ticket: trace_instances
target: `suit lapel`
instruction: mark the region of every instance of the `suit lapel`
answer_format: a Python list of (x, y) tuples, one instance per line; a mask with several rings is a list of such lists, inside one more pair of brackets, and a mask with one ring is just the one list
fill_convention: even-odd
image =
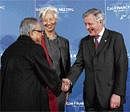
[(105, 46), (108, 40), (108, 33), (109, 33), (107, 29), (105, 29), (104, 33), (99, 44), (97, 49), (94, 51), (96, 51), (96, 55), (102, 51), (102, 50)]
[(64, 49), (62, 49), (62, 44), (61, 39), (63, 38), (60, 38), (57, 34), (58, 45), (60, 52), (61, 60), (62, 64), (64, 67), (65, 68), (64, 56), (63, 52), (64, 54)]
[(88, 36), (87, 38), (89, 38), (86, 44), (90, 52), (91, 56), (94, 56), (95, 55), (95, 51), (94, 44), (93, 37)]

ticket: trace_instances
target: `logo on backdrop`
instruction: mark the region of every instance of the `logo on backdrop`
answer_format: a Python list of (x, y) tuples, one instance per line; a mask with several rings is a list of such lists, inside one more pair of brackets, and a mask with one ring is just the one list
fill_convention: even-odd
[(126, 20), (130, 19), (130, 2), (115, 2), (113, 3), (108, 5), (106, 10), (109, 11), (113, 12), (116, 16), (118, 16), (120, 20)]
[[(74, 8), (70, 7), (61, 7), (57, 8), (60, 14), (61, 13), (67, 13), (74, 12)], [(36, 11), (39, 11), (43, 8), (36, 8)]]
[[(64, 5), (57, 5), (54, 7), (56, 7), (59, 13), (62, 17), (63, 18), (69, 18), (69, 14), (71, 14), (75, 12), (74, 8), (72, 7), (68, 7)], [(36, 7), (35, 9), (37, 17), (38, 16), (38, 12), (42, 9), (42, 7), (50, 6), (48, 5), (42, 5), (44, 6)], [(61, 19), (62, 18), (58, 19), (61, 20)]]
[(0, 5), (0, 12), (5, 9), (5, 6), (4, 5)]

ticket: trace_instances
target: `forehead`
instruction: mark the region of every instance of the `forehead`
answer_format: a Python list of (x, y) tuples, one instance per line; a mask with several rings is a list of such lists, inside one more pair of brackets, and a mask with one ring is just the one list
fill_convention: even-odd
[(49, 18), (47, 17), (55, 18), (55, 16), (53, 15), (55, 15), (54, 11), (48, 10), (45, 15), (44, 18)]
[(87, 15), (84, 19), (84, 21), (96, 21), (96, 17), (92, 14)]

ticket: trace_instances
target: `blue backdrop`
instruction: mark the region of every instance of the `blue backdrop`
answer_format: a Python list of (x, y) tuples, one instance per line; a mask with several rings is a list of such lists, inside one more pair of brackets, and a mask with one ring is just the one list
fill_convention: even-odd
[[(59, 12), (59, 18), (56, 29), (59, 34), (69, 39), (70, 43), (71, 60), (72, 64), (75, 60), (75, 59), (78, 49), (80, 39), (87, 35), (87, 32), (83, 23), (82, 17), (82, 13), (86, 11), (88, 9), (93, 7), (98, 8), (104, 11), (106, 22), (106, 27), (117, 31), (122, 33), (124, 36), (125, 43), (127, 48), (129, 61), (130, 61), (130, 38), (129, 40), (130, 31), (128, 31), (130, 28), (130, 0), (108, 0), (110, 1), (104, 0), (18, 0), (1, 0), (0, 3), (0, 55), (2, 55), (3, 51), (13, 42), (17, 39), (19, 32), (18, 28), (20, 23), (23, 18), (30, 16), (39, 18), (38, 17), (38, 10), (44, 6), (52, 5), (58, 8)], [(72, 93), (67, 101), (66, 106), (66, 111), (69, 112), (73, 112), (83, 112), (84, 110), (82, 95), (82, 89), (84, 77), (84, 72), (83, 72), (74, 87)], [(129, 66), (128, 77), (127, 81), (126, 102), (124, 106), (124, 110), (126, 111), (130, 111), (130, 63)]]

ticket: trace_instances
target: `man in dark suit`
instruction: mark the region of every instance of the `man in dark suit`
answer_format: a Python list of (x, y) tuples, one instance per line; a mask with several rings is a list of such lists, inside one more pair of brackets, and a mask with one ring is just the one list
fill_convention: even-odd
[(50, 69), (45, 57), (45, 53), (43, 51), (42, 47), (37, 43), (41, 42), (42, 33), (40, 25), (37, 20), (38, 19), (32, 18), (26, 18), (21, 22), (20, 29), (20, 35), (16, 41), (10, 46), (6, 49), (1, 58), (1, 66), (2, 86), (2, 92), (1, 96), (2, 110), (5, 111), (49, 111), (49, 104), (48, 100), (47, 87), (52, 90), (52, 91), (56, 96), (60, 94), (61, 88), (61, 82), (54, 70)]
[(68, 80), (64, 79), (66, 82), (70, 80), (74, 84), (75, 82), (78, 78), (83, 69), (85, 69), (85, 78), (84, 83), (83, 96), (85, 108), (86, 111), (97, 111), (112, 110), (121, 111), (123, 110), (123, 106), (126, 88), (127, 71), (128, 67), (128, 62), (127, 53), (122, 34), (117, 32), (106, 29), (104, 25), (104, 19), (103, 14), (100, 10), (93, 8), (84, 13), (83, 16), (84, 21), (87, 31), (88, 29), (89, 35), (82, 39), (80, 45), (76, 60), (71, 69), (69, 73)]

